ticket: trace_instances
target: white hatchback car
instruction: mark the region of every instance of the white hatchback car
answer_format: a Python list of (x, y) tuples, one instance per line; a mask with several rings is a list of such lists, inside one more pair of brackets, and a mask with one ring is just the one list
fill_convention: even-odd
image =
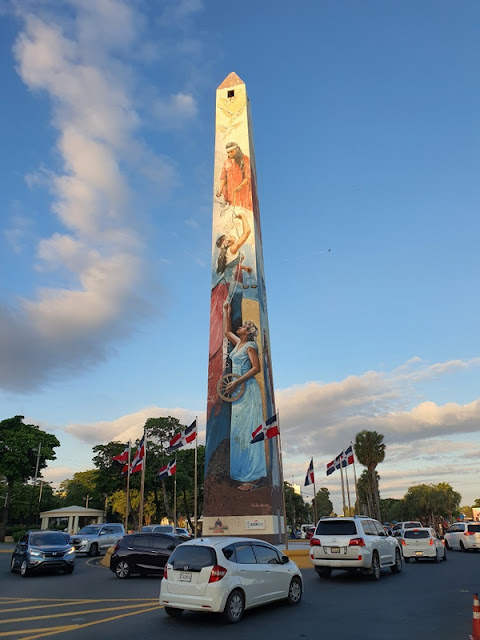
[(236, 623), (241, 619), (245, 609), (255, 607), (275, 600), (286, 599), (291, 606), (300, 603), (303, 591), (302, 576), (296, 564), (272, 545), (261, 540), (237, 537), (206, 537), (191, 540), (179, 545), (169, 558), (165, 568), (160, 592), (159, 601), (167, 614), (173, 617), (179, 617), (184, 610), (208, 612), (222, 612), (229, 623)]
[(480, 549), (480, 522), (470, 522), (458, 522), (453, 524), (445, 531), (444, 535), (445, 543), (448, 549), (457, 549), (461, 551)]
[(422, 558), (428, 558), (432, 559), (436, 562), (447, 559), (445, 545), (443, 541), (438, 538), (434, 530), (430, 528), (414, 528), (412, 529), (404, 529), (401, 539), (401, 543), (403, 555), (405, 562), (409, 563), (412, 558), (418, 560)]
[(352, 571), (359, 569), (374, 580), (379, 580), (381, 573), (381, 568), (390, 567), (392, 573), (399, 573), (402, 569), (402, 556), (397, 539), (387, 534), (383, 526), (377, 521), (361, 515), (351, 517), (340, 517), (324, 518), (319, 521), (314, 534), (310, 541), (310, 558), (318, 575), (322, 578), (329, 578), (333, 569), (343, 569)]

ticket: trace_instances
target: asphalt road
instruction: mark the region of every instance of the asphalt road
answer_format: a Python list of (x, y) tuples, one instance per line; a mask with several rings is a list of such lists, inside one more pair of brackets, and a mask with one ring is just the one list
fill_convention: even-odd
[(480, 553), (449, 552), (448, 562), (437, 564), (424, 561), (405, 565), (401, 574), (395, 576), (388, 570), (383, 570), (380, 582), (371, 582), (359, 574), (352, 575), (345, 572), (334, 572), (330, 580), (320, 580), (311, 568), (303, 571), (305, 592), (302, 602), (296, 608), (277, 603), (246, 612), (243, 620), (238, 625), (226, 625), (217, 615), (186, 613), (179, 619), (168, 618), (158, 603), (160, 579), (155, 577), (136, 577), (121, 581), (95, 560), (79, 557), (73, 575), (46, 574), (24, 578), (9, 571), (10, 553), (0, 553), (0, 639), (25, 640), (66, 637), (70, 640), (97, 640), (131, 638), (137, 640), (173, 637), (177, 640), (197, 638), (222, 638), (227, 632), (229, 640), (255, 638), (267, 633), (270, 638), (293, 640), (319, 640), (325, 636), (337, 640), (404, 640), (410, 638), (425, 638), (437, 640), (467, 640), (471, 631), (473, 594), (480, 590)]

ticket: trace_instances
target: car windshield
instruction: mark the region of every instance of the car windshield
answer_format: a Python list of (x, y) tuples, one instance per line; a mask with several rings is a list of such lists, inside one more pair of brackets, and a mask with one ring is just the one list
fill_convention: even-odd
[(213, 566), (216, 564), (216, 555), (214, 550), (209, 547), (195, 545), (188, 545), (184, 544), (177, 547), (171, 556), (169, 561), (175, 570), (200, 572), (202, 568)]
[(141, 530), (143, 532), (150, 532), (154, 530), (155, 526), (149, 525), (145, 526), (143, 526)]
[(423, 530), (416, 530), (415, 529), (411, 530), (405, 531), (404, 538), (407, 539), (423, 539), (431, 537), (429, 531)]
[(353, 535), (357, 534), (355, 522), (351, 520), (346, 520), (340, 519), (338, 520), (328, 520), (319, 522), (316, 531), (316, 535)]
[(407, 529), (416, 528), (421, 526), (421, 523), (417, 522), (405, 522), (403, 528)]
[(89, 535), (93, 534), (94, 535), (98, 533), (101, 527), (102, 526), (89, 525), (84, 527), (79, 531), (79, 534), (84, 534)]
[(31, 546), (64, 546), (68, 544), (65, 535), (60, 532), (44, 533), (38, 533), (31, 534), (30, 541)]
[(476, 533), (480, 533), (480, 524), (469, 524), (468, 527), (468, 531), (471, 532)]

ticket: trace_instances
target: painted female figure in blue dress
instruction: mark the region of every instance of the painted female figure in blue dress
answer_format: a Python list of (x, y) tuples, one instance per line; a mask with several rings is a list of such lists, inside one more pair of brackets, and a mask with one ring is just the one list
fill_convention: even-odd
[(225, 336), (235, 346), (229, 355), (232, 363), (232, 373), (239, 376), (227, 385), (225, 391), (230, 394), (240, 385), (245, 384), (245, 391), (239, 399), (232, 402), (230, 440), (230, 475), (232, 479), (239, 482), (238, 490), (249, 491), (256, 488), (258, 481), (267, 476), (265, 452), (264, 446), (257, 444), (251, 445), (252, 432), (263, 422), (263, 410), (261, 392), (255, 377), (260, 371), (260, 364), (257, 345), (255, 339), (258, 334), (258, 329), (252, 321), (246, 321), (237, 329), (236, 334), (232, 332), (231, 319), (231, 305), (226, 301), (223, 306), (224, 312), (224, 326)]

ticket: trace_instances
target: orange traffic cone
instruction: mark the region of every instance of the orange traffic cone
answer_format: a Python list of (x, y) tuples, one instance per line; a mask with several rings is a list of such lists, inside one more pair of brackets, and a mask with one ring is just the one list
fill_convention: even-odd
[(470, 636), (471, 640), (480, 640), (480, 605), (479, 598), (478, 594), (474, 594), (473, 605), (473, 610), (472, 631), (472, 635)]

